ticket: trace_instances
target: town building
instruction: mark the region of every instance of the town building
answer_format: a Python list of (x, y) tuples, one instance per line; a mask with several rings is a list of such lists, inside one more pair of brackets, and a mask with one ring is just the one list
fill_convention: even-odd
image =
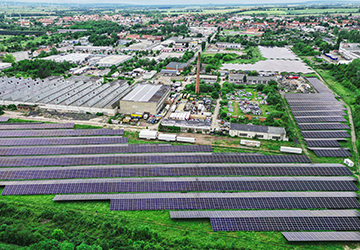
[[(229, 74), (229, 79), (228, 79), (230, 83), (239, 84), (268, 84), (271, 80), (275, 80), (276, 82), (276, 77), (274, 76), (250, 76), (246, 74)], [(243, 81), (246, 80), (246, 82)]]
[(286, 132), (284, 128), (280, 127), (265, 126), (255, 125), (241, 124), (231, 123), (229, 132), (230, 136), (236, 136), (240, 137), (253, 138), (273, 140), (277, 140), (288, 141), (288, 137), (286, 137)]
[(169, 86), (162, 85), (142, 84), (137, 84), (134, 89), (123, 98), (120, 102), (120, 112), (124, 114), (131, 114), (137, 112), (143, 113), (148, 112), (154, 115), (159, 113), (164, 106), (165, 101), (169, 98), (171, 89)]

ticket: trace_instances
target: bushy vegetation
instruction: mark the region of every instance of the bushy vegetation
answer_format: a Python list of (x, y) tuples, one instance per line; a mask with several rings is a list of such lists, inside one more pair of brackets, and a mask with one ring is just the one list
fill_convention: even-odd
[(59, 63), (52, 61), (48, 61), (42, 60), (36, 59), (38, 60), (24, 60), (17, 62), (13, 63), (12, 67), (8, 69), (3, 70), (4, 73), (9, 76), (19, 76), (37, 78), (44, 78), (53, 75), (62, 75), (71, 68), (77, 66), (65, 61), (66, 62)]

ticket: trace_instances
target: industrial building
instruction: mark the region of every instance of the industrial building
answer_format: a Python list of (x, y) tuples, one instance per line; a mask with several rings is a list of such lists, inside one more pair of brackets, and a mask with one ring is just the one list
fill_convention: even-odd
[(351, 60), (355, 59), (360, 58), (360, 48), (359, 43), (340, 43), (339, 50), (339, 52), (345, 59), (353, 61)]
[(120, 112), (124, 114), (129, 114), (137, 112), (143, 113), (148, 112), (151, 114), (158, 114), (164, 106), (165, 99), (166, 101), (170, 95), (171, 87), (163, 85), (141, 84), (137, 84), (134, 89), (121, 100), (120, 101)]
[(186, 63), (172, 62), (170, 62), (166, 67), (167, 70), (172, 70), (183, 71), (185, 67), (186, 67), (190, 64)]
[(91, 56), (90, 54), (78, 53), (71, 53), (73, 54), (61, 55), (53, 55), (42, 58), (42, 60), (49, 60), (61, 63), (65, 61), (72, 63), (79, 64), (77, 65), (84, 64)]
[(288, 141), (288, 137), (286, 137), (286, 133), (285, 129), (281, 127), (263, 126), (256, 125), (240, 124), (231, 123), (229, 132), (230, 136), (234, 136), (250, 138), (267, 139), (277, 140)]
[(193, 120), (185, 121), (187, 120), (180, 120), (166, 119), (162, 119), (161, 121), (161, 125), (165, 127), (179, 127), (181, 132), (185, 132), (204, 133), (209, 133), (211, 129), (211, 122), (204, 122)]
[(120, 65), (120, 64), (125, 62), (133, 58), (132, 56), (124, 55), (111, 55), (100, 59), (97, 64), (98, 64), (99, 67), (107, 67), (116, 66), (116, 67)]
[(102, 113), (113, 116), (118, 112), (119, 100), (132, 90), (126, 81), (117, 80), (110, 83), (103, 84), (103, 78), (99, 77), (91, 77), (75, 76), (65, 79), (59, 76), (52, 76), (41, 80), (40, 79), (5, 77), (0, 77), (0, 105), (7, 105), (11, 104), (20, 105), (37, 105), (39, 109), (54, 110), (61, 112), (76, 112), (83, 113), (87, 112), (94, 113)]
[[(239, 84), (267, 84), (272, 80), (276, 81), (276, 77), (274, 76), (251, 76), (244, 74), (229, 74), (229, 81), (230, 83)], [(247, 81), (245, 82), (244, 83), (244, 78)]]

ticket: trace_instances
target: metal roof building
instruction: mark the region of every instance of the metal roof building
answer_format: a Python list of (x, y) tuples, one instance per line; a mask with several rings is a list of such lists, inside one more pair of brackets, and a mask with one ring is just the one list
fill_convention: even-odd
[(236, 136), (249, 138), (253, 138), (255, 137), (261, 139), (268, 139), (279, 140), (288, 141), (288, 138), (286, 137), (286, 133), (285, 129), (281, 127), (263, 126), (257, 125), (239, 124), (231, 123), (229, 132), (231, 136)]
[(170, 93), (170, 87), (163, 85), (141, 84), (137, 84), (133, 90), (123, 98), (120, 102), (120, 112), (126, 114), (130, 114), (136, 112), (150, 112), (150, 114), (158, 114), (164, 105), (165, 100), (169, 97)]

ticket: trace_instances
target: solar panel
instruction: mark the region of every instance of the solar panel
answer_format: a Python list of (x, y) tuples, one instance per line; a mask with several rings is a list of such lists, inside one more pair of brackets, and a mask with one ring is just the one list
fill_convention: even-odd
[(197, 209), (296, 209), (319, 208), (337, 209), (360, 208), (360, 204), (356, 198), (326, 197), (264, 197), (238, 198), (234, 197), (230, 198), (218, 197), (209, 197), (205, 198), (148, 198), (138, 199), (134, 198), (130, 199), (111, 199), (110, 210), (120, 210), (124, 211), (135, 210), (151, 210), (192, 209), (190, 210)]
[(319, 106), (320, 105), (308, 106), (292, 106), (291, 109), (293, 111), (311, 111), (320, 110), (320, 111), (324, 110), (328, 111), (329, 109), (330, 111), (337, 110), (346, 110), (346, 108), (341, 104), (339, 105), (330, 105), (332, 106), (327, 105)]
[(295, 217), (297, 218), (306, 217), (360, 217), (360, 213), (356, 210), (254, 210), (250, 210), (237, 211), (231, 210), (229, 211), (170, 211), (170, 218), (175, 219), (182, 219), (205, 218), (260, 218), (283, 217)]
[(308, 147), (341, 147), (341, 145), (337, 142), (339, 141), (333, 140), (305, 140), (305, 144), (306, 143)]
[(38, 137), (61, 136), (89, 136), (110, 135), (122, 135), (124, 134), (124, 130), (120, 129), (115, 130), (105, 129), (68, 129), (64, 130), (12, 130), (0, 131), (0, 137)]
[(154, 178), (156, 179), (145, 178), (89, 179), (53, 180), (49, 181), (31, 181), (9, 182), (1, 182), (0, 185), (6, 185), (1, 195), (20, 195), (39, 194), (82, 193), (127, 192), (154, 192), (187, 191), (223, 191), (234, 190), (265, 191), (302, 191), (306, 190), (323, 191), (358, 191), (357, 186), (352, 182), (356, 179), (349, 177), (197, 177), (193, 178), (190, 177), (186, 178)]
[(342, 129), (340, 130), (346, 129), (350, 129), (350, 128), (347, 124), (343, 123), (319, 123), (311, 124), (301, 123), (303, 124), (298, 124), (299, 129), (302, 130), (329, 130)]
[(286, 239), (287, 241), (294, 242), (308, 242), (323, 241), (321, 242), (328, 241), (360, 241), (360, 233), (358, 232), (282, 232), (282, 234)]
[(305, 138), (348, 138), (351, 136), (345, 131), (301, 131), (302, 136)]
[(298, 117), (305, 116), (344, 116), (347, 114), (343, 111), (292, 111), (293, 115)]
[(286, 230), (291, 231), (303, 231), (326, 230), (360, 230), (360, 221), (358, 218), (350, 217), (305, 217), (293, 218), (289, 217), (285, 218), (278, 217), (276, 218), (210, 218), (211, 223), (213, 231), (282, 231)]
[(103, 200), (114, 200), (112, 199), (121, 200), (142, 199), (179, 198), (204, 198), (202, 199), (211, 198), (287, 198), (292, 197), (299, 198), (304, 198), (309, 197), (314, 198), (318, 197), (325, 198), (355, 198), (360, 196), (354, 192), (246, 192), (224, 193), (217, 192), (213, 193), (205, 192), (207, 193), (142, 193), (120, 194), (96, 194), (74, 195), (56, 195), (52, 201), (80, 201)]
[(63, 167), (7, 168), (2, 168), (0, 172), (0, 180), (13, 179), (56, 179), (79, 178), (114, 177), (133, 177), (182, 176), (220, 176), (218, 175), (237, 176), (241, 175), (248, 176), (305, 176), (309, 175), (316, 176), (344, 176), (353, 174), (346, 166), (339, 164), (180, 164), (171, 164), (167, 165), (142, 165), (108, 166), (89, 166)]
[(344, 149), (312, 149), (317, 156), (320, 157), (352, 157), (352, 155), (348, 150)]
[(95, 136), (93, 137), (62, 137), (40, 138), (0, 138), (0, 146), (21, 146), (44, 145), (70, 145), (101, 144), (111, 144), (128, 143), (128, 138), (119, 136), (103, 136), (99, 137)]
[(4, 156), (27, 155), (54, 155), (77, 154), (99, 154), (122, 153), (141, 153), (164, 152), (212, 152), (212, 149), (210, 145), (183, 145), (159, 144), (125, 144), (121, 145), (98, 145), (94, 146), (92, 145), (70, 146), (61, 146), (27, 147), (0, 147), (0, 155)]
[(319, 93), (326, 94), (332, 94), (331, 90), (322, 82), (317, 78), (315, 77), (307, 77), (306, 79)]
[(9, 119), (9, 117), (0, 117), (0, 122), (7, 122)]
[(347, 120), (342, 116), (331, 116), (313, 117), (296, 117), (296, 116), (294, 117), (297, 123), (308, 123), (325, 122), (346, 122)]
[(0, 126), (0, 130), (12, 130), (31, 129), (70, 129), (74, 127), (74, 124), (72, 123), (58, 123), (60, 124), (54, 123), (19, 123), (15, 124), (11, 123), (7, 123)]
[(190, 153), (186, 154), (176, 153), (163, 153), (159, 154), (145, 154), (105, 155), (81, 155), (47, 156), (8, 157), (0, 157), (0, 167), (25, 166), (53, 166), (98, 165), (136, 164), (172, 163), (243, 163), (292, 163), (296, 162), (303, 163), (310, 163), (309, 158), (305, 155), (267, 155), (232, 153)]

